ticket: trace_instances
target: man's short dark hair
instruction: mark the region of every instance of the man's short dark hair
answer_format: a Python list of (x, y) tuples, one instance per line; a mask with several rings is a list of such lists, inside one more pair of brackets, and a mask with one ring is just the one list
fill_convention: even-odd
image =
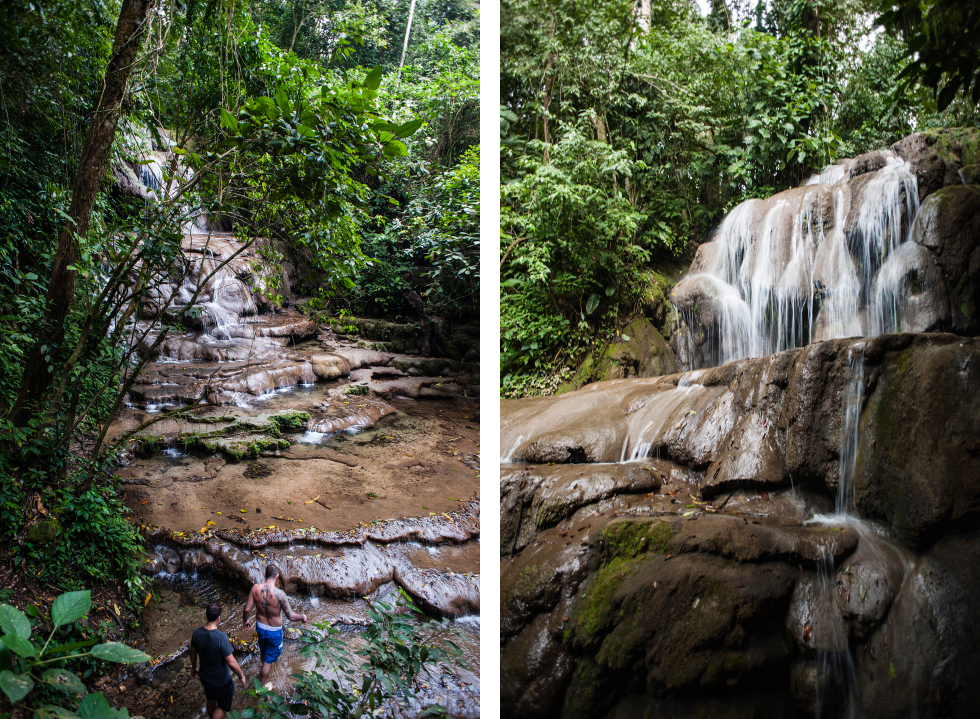
[(280, 576), (280, 569), (274, 564), (268, 564), (265, 570), (265, 578), (268, 579), (274, 577)]
[(215, 602), (208, 605), (206, 609), (206, 617), (208, 622), (212, 622), (218, 619), (222, 613), (222, 607), (220, 603)]

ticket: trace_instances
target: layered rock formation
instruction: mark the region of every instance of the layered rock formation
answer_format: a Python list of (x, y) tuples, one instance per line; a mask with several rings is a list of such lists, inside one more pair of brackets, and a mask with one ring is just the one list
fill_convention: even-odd
[(980, 570), (980, 341), (947, 334), (901, 334), (861, 340), (830, 340), (756, 359), (661, 378), (606, 381), (560, 396), (501, 402), (502, 701), (504, 714), (517, 717), (722, 716), (969, 716), (980, 697)]
[(680, 327), (670, 340), (679, 366), (685, 369), (713, 366), (735, 359), (759, 356), (825, 339), (876, 335), (886, 332), (919, 332), (943, 330), (971, 336), (980, 333), (980, 188), (973, 184), (980, 147), (980, 137), (975, 130), (951, 130), (912, 134), (887, 150), (872, 152), (831, 166), (805, 184), (765, 199), (745, 201), (727, 216), (712, 241), (700, 247), (688, 274), (674, 289), (671, 298), (680, 315)]

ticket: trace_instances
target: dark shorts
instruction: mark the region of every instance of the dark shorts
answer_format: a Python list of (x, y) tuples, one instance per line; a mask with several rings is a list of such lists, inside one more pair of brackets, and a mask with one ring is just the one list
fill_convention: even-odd
[(204, 689), (205, 694), (207, 701), (215, 701), (220, 708), (227, 713), (231, 711), (235, 687), (233, 680), (229, 678), (226, 684), (217, 686), (206, 683), (202, 678), (201, 683)]

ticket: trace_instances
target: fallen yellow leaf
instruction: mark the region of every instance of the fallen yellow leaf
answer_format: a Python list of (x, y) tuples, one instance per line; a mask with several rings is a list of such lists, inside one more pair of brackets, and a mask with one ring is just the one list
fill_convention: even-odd
[(152, 593), (148, 593), (144, 601), (144, 607), (148, 606), (149, 603), (152, 597)]
[(312, 500), (303, 503), (306, 504), (310, 504), (316, 502), (319, 498), (320, 495), (317, 496), (317, 497)]

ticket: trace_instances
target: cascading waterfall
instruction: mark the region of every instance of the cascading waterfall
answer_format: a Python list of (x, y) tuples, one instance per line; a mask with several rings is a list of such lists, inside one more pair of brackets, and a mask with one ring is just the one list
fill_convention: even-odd
[(854, 336), (873, 336), (902, 329), (904, 301), (912, 289), (908, 278), (915, 275), (915, 246), (908, 243), (919, 204), (917, 182), (907, 162), (890, 155), (883, 166), (860, 183), (853, 183), (844, 165), (833, 165), (802, 187), (765, 200), (749, 200), (734, 208), (723, 221), (699, 270), (677, 285), (682, 294), (694, 292), (701, 301), (690, 300), (675, 307), (683, 325), (705, 334), (707, 345), (696, 358), (690, 347), (693, 367), (710, 366), (748, 357), (759, 357), (824, 339)]

